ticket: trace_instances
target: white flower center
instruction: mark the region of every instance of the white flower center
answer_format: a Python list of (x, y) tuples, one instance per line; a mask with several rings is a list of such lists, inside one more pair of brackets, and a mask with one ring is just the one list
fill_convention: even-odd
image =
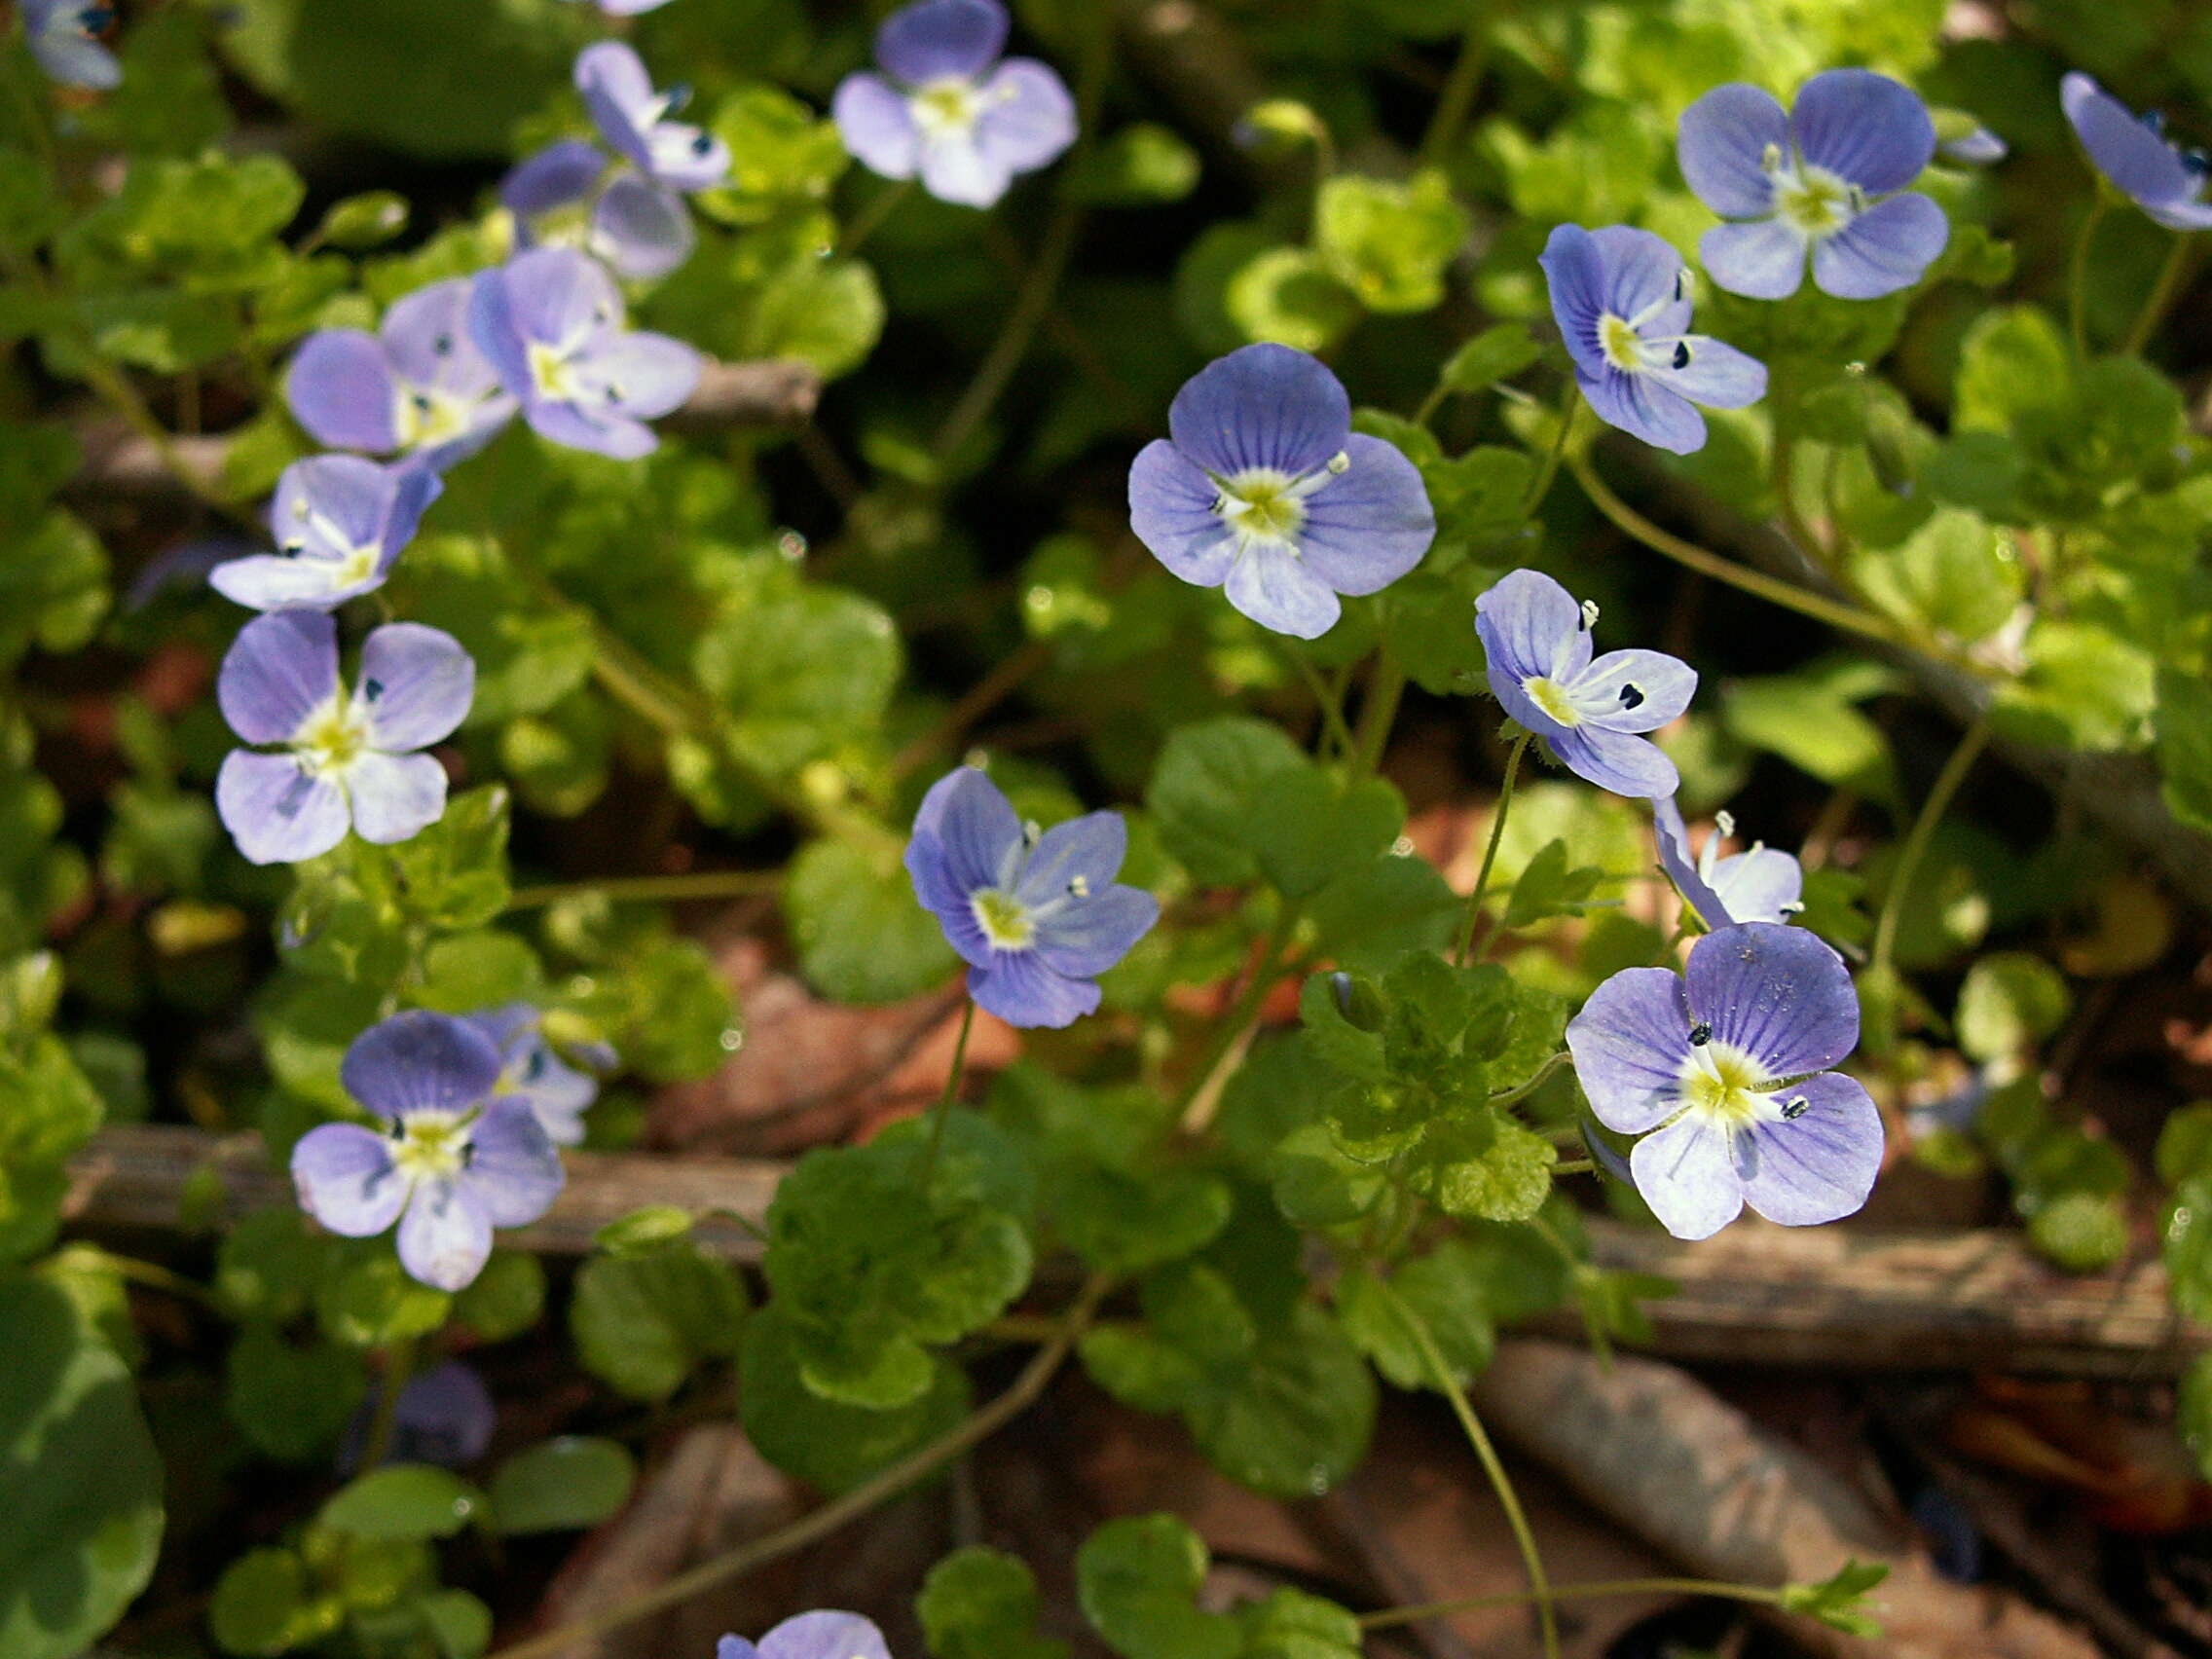
[(1220, 491), (1211, 506), (1235, 536), (1239, 554), (1260, 546), (1298, 553), (1298, 538), (1308, 519), (1307, 499), (1348, 469), (1349, 456), (1341, 451), (1323, 465), (1297, 476), (1272, 467), (1249, 467), (1227, 479), (1215, 478)]
[(1735, 1130), (1760, 1122), (1792, 1121), (1806, 1110), (1803, 1096), (1776, 1094), (1776, 1079), (1755, 1058), (1732, 1045), (1712, 1039), (1709, 1025), (1693, 1027), (1691, 1052), (1678, 1073), (1678, 1098), (1687, 1113), (1699, 1115)]
[(410, 450), (442, 443), (461, 435), (467, 430), (474, 402), (431, 387), (403, 387), (398, 395), (395, 424), (400, 448)]
[(540, 398), (554, 402), (576, 402), (582, 399), (584, 388), (571, 356), (556, 347), (534, 341), (528, 346), (528, 360), (534, 385)]
[(983, 109), (983, 99), (974, 82), (962, 77), (944, 77), (920, 86), (908, 96), (910, 114), (926, 141), (935, 141), (966, 135), (973, 129)]
[(1820, 240), (1845, 230), (1866, 206), (1863, 191), (1837, 174), (1798, 159), (1793, 164), (1782, 156), (1778, 146), (1769, 145), (1761, 166), (1772, 181), (1776, 214), (1809, 240)]
[(995, 949), (1012, 951), (1027, 949), (1035, 939), (1035, 918), (1029, 909), (1009, 893), (995, 887), (977, 890), (970, 899), (972, 912), (984, 937)]
[(1574, 727), (1583, 723), (1583, 716), (1570, 699), (1565, 687), (1557, 680), (1537, 675), (1523, 682), (1523, 690), (1543, 713), (1562, 726)]
[(395, 1167), (411, 1183), (431, 1180), (449, 1180), (460, 1174), (466, 1164), (469, 1141), (465, 1115), (425, 1110), (410, 1114), (401, 1122), (392, 1155)]
[(340, 695), (329, 700), (307, 718), (294, 734), (289, 744), (302, 770), (313, 776), (334, 778), (344, 774), (370, 746), (366, 713)]

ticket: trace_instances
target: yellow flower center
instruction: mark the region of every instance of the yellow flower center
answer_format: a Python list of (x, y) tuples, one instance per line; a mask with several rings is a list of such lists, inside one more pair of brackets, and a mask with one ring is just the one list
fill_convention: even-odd
[(1601, 316), (1598, 327), (1601, 350), (1609, 365), (1626, 372), (1635, 372), (1643, 366), (1640, 349), (1641, 341), (1635, 329), (1628, 320), (1615, 313), (1607, 313)]
[(1776, 210), (1788, 223), (1808, 238), (1822, 238), (1847, 227), (1858, 208), (1858, 192), (1847, 182), (1821, 168), (1808, 166), (1798, 173), (1783, 175), (1776, 180)]
[(1294, 490), (1294, 480), (1276, 469), (1253, 468), (1227, 482), (1215, 509), (1236, 534), (1241, 548), (1257, 544), (1292, 546), (1308, 516), (1302, 494)]
[[(396, 424), (400, 449), (412, 449), (445, 442), (462, 434), (467, 427), (470, 405), (465, 400), (424, 387), (399, 396)], [(534, 373), (537, 371), (537, 358), (532, 357)]]
[(356, 716), (344, 698), (334, 698), (308, 718), (290, 744), (302, 767), (313, 774), (324, 775), (343, 773), (368, 747), (367, 720)]
[(405, 1118), (392, 1155), (395, 1167), (410, 1181), (452, 1179), (465, 1167), (468, 1139), (461, 1115), (438, 1112), (417, 1112)]
[(540, 396), (549, 401), (576, 401), (582, 396), (582, 389), (570, 360), (555, 348), (540, 342), (532, 342), (528, 349), (528, 360), (534, 383)]
[(1694, 1047), (1679, 1074), (1681, 1102), (1692, 1111), (1718, 1118), (1732, 1125), (1746, 1125), (1775, 1114), (1775, 1101), (1762, 1089), (1774, 1081), (1752, 1057), (1724, 1043), (1710, 1040)]
[(1582, 723), (1583, 717), (1569, 700), (1564, 687), (1557, 682), (1547, 677), (1534, 677), (1525, 682), (1523, 689), (1543, 713), (1563, 726), (1575, 727)]
[(911, 95), (910, 108), (914, 121), (928, 138), (939, 138), (965, 132), (973, 128), (980, 112), (981, 102), (973, 84), (964, 78), (948, 77), (924, 85)]
[(1020, 950), (1028, 947), (1035, 938), (1035, 926), (1026, 907), (1011, 895), (997, 889), (982, 889), (971, 898), (971, 907), (977, 923), (992, 947), (1002, 950)]

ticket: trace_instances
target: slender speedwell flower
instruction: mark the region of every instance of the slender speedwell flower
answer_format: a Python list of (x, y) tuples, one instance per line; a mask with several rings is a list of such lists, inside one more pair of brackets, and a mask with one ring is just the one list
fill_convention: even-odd
[(1681, 897), (1709, 930), (1746, 922), (1785, 923), (1802, 908), (1803, 872), (1797, 858), (1756, 842), (1742, 852), (1720, 856), (1720, 841), (1735, 834), (1733, 818), (1724, 811), (1715, 816), (1715, 830), (1693, 858), (1686, 827), (1677, 800), (1671, 796), (1653, 800), (1654, 830), (1660, 863)]

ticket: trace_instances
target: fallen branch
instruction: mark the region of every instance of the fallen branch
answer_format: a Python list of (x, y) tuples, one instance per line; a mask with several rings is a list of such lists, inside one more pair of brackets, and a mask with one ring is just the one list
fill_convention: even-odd
[(1501, 1434), (1555, 1471), (1600, 1510), (1702, 1577), (1761, 1586), (1824, 1582), (1852, 1559), (1888, 1564), (1891, 1575), (1870, 1599), (1885, 1633), (1878, 1641), (1849, 1637), (1799, 1615), (1760, 1608), (1822, 1659), (2095, 1659), (2096, 1649), (2085, 1638), (2006, 1592), (1941, 1580), (1907, 1532), (1865, 1496), (1793, 1446), (1774, 1438), (1681, 1370), (1646, 1359), (1620, 1357), (1608, 1368), (1583, 1351), (1544, 1341), (1506, 1342), (1474, 1389), (1478, 1407)]
[[(1657, 1352), (1683, 1359), (1877, 1371), (1957, 1368), (2145, 1379), (2177, 1376), (2207, 1342), (2207, 1332), (2176, 1321), (2167, 1305), (2164, 1272), (2155, 1261), (2088, 1276), (2066, 1276), (2030, 1254), (2015, 1235), (1993, 1230), (1922, 1235), (1740, 1225), (1713, 1240), (1686, 1246), (1651, 1230), (1593, 1219), (1590, 1229), (1599, 1265), (1671, 1278), (1679, 1293), (1650, 1304)], [(215, 1224), (291, 1198), (285, 1177), (270, 1167), (256, 1136), (218, 1136), (180, 1126), (122, 1126), (105, 1130), (73, 1161), (64, 1216), (87, 1229), (175, 1231), (193, 1220)], [(733, 1261), (756, 1261), (760, 1245), (745, 1224), (760, 1223), (787, 1164), (768, 1161), (572, 1153), (566, 1191), (544, 1219), (500, 1236), (518, 1246), (559, 1256), (586, 1253), (598, 1229), (645, 1205), (671, 1204), (704, 1214), (696, 1235), (705, 1246)], [(209, 1169), (220, 1197), (209, 1209), (195, 1194), (205, 1189)], [(1566, 1333), (1578, 1327), (1564, 1314), (1547, 1327)]]

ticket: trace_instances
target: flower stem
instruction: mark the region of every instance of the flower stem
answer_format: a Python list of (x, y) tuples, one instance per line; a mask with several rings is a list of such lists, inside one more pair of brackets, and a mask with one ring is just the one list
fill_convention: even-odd
[(380, 1389), (360, 1466), (364, 1474), (382, 1466), (390, 1449), (399, 1400), (414, 1371), (415, 1340), (409, 1337), (396, 1339), (387, 1348)]
[(1464, 965), (1471, 947), (1484, 900), (1514, 794), (1518, 772), (1533, 734), (1524, 731), (1515, 739), (1506, 763), (1502, 785), (1488, 842), (1461, 926), (1454, 957), (1455, 964)]
[(1364, 776), (1378, 771), (1408, 682), (1408, 675), (1386, 638), (1378, 650), (1362, 708), (1351, 755), (1355, 774)]
[(1193, 1076), (1191, 1090), (1177, 1116), (1182, 1132), (1193, 1137), (1205, 1132), (1222, 1098), (1218, 1075), (1257, 1018), (1262, 1003), (1280, 976), (1282, 966), (1277, 960), (1295, 928), (1298, 911), (1287, 903), (1263, 940), (1254, 969), (1227, 1016), (1216, 1024), (1213, 1037)]
[(1520, 524), (1524, 525), (1534, 516), (1546, 498), (1567, 449), (1573, 429), (1578, 424), (1585, 403), (1578, 389), (1570, 381), (1564, 406), (1558, 416), (1554, 438), (1523, 501), (1519, 517)]
[(2145, 302), (2121, 347), (2122, 354), (2139, 355), (2179, 293), (2191, 262), (2193, 244), (2191, 237), (2177, 234), (2149, 297)]
[(1112, 1285), (1110, 1277), (1095, 1275), (1085, 1284), (1052, 1340), (1034, 1354), (1011, 1387), (962, 1423), (798, 1521), (705, 1562), (631, 1598), (498, 1651), (491, 1659), (540, 1659), (588, 1643), (827, 1537), (976, 1447), (1035, 1403), (1084, 1333)]
[[(1554, 1602), (1638, 1596), (1675, 1595), (1715, 1597), (1761, 1604), (1780, 1604), (1784, 1592), (1748, 1585), (1683, 1577), (1650, 1577), (1646, 1578), (1578, 1582), (1550, 1586), (1550, 1596)], [(1530, 1591), (1493, 1593), (1385, 1609), (1359, 1616), (1358, 1623), (1363, 1630), (1387, 1629), (1460, 1612), (1520, 1604), (1533, 1599)]]
[(1487, 1433), (1428, 1328), (1416, 1310), (1383, 1279), (1376, 1279), (1384, 1295), (1406, 1325), (1436, 1385), (1445, 1395), (1496, 1495), (1520, 1552), (1530, 1587), (1526, 1600), (1533, 1600), (1537, 1612), (1545, 1659), (1559, 1659), (1560, 1648), (1553, 1594), (1528, 1519), (1510, 1480)]
[(1585, 459), (1571, 458), (1566, 462), (1591, 502), (1619, 529), (1643, 544), (1687, 568), (1839, 630), (1896, 645), (1921, 648), (1885, 618), (1735, 563), (1661, 529), (1622, 500), (1598, 477)]
[(847, 224), (832, 253), (832, 259), (848, 259), (856, 255), (859, 249), (914, 189), (914, 179), (906, 178), (879, 189), (872, 198)]
[(1449, 153), (1463, 129), (1488, 61), (1491, 24), (1490, 8), (1487, 3), (1474, 6), (1462, 36), (1458, 52), (1419, 149), (1418, 166), (1433, 168), (1445, 166)]
[(1517, 1103), (1534, 1091), (1560, 1067), (1570, 1059), (1569, 1051), (1563, 1050), (1547, 1057), (1528, 1081), (1513, 1088), (1489, 1095), (1488, 1104), (1493, 1107), (1506, 1107)]
[(785, 879), (781, 871), (732, 869), (607, 877), (522, 888), (511, 893), (506, 908), (510, 911), (547, 906), (569, 899), (599, 895), (614, 902), (666, 902), (758, 895), (777, 892)]
[(964, 1074), (966, 1057), (977, 1008), (973, 998), (966, 1000), (951, 1065), (944, 1088), (936, 1106), (929, 1139), (920, 1169), (917, 1184), (926, 1194), (937, 1163), (949, 1119)]
[(2087, 363), (2089, 353), (2086, 322), (2089, 259), (2095, 234), (2110, 207), (2109, 201), (2100, 185), (2083, 220), (2076, 239), (2070, 263), (2069, 297), (2070, 332), (2077, 368)]
[(1346, 757), (1355, 756), (1358, 746), (1345, 716), (1341, 692), (1329, 685), (1315, 666), (1303, 651), (1285, 642), (1282, 648), (1306, 682), (1319, 709), (1323, 721), (1324, 743), (1334, 743)]
[(228, 1317), (232, 1312), (219, 1297), (206, 1287), (158, 1264), (102, 1250), (99, 1254), (102, 1265), (121, 1279), (176, 1296), (204, 1309)]
[(1936, 830), (1991, 735), (1989, 715), (1985, 712), (1970, 725), (1932, 787), (1899, 855), (1879, 915), (1870, 956), (1871, 971), (1878, 973), (1890, 966), (1903, 904)]

